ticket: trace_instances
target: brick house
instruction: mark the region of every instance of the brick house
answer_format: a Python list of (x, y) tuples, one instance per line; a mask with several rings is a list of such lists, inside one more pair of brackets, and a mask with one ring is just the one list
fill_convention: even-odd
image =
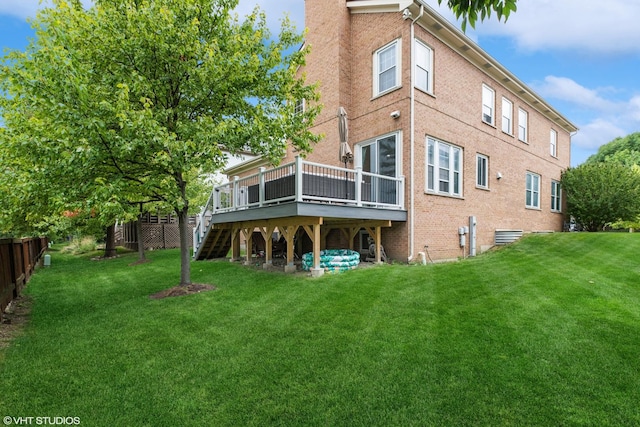
[[(559, 181), (563, 170), (570, 166), (570, 137), (578, 129), (557, 111), (422, 0), (305, 0), (307, 40), (311, 49), (304, 71), (308, 82), (319, 82), (323, 110), (312, 130), (326, 136), (303, 161), (290, 149), (279, 168), (259, 169), (262, 165), (260, 158), (227, 171), (235, 179), (212, 195), (196, 239), (195, 258), (200, 259), (219, 255), (232, 247), (236, 257), (241, 234), (252, 244), (253, 236), (268, 238), (277, 229), (288, 241), (287, 261), (291, 269), (296, 244), (314, 252), (326, 247), (347, 247), (365, 251), (367, 236), (373, 237), (379, 257), (381, 243), (389, 258), (402, 262), (420, 262), (427, 256), (434, 260), (473, 255), (491, 247), (505, 235), (542, 231), (561, 231), (563, 226), (562, 197)], [(353, 163), (343, 164), (338, 156), (340, 145), (338, 109), (347, 110), (348, 142), (353, 154)], [(284, 183), (290, 173), (289, 192), (272, 192), (276, 182)]]

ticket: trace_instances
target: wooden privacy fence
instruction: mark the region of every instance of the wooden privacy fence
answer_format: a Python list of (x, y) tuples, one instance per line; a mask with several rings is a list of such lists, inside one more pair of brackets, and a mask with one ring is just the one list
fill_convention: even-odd
[(18, 296), (28, 281), (35, 268), (37, 263), (48, 247), (48, 238), (25, 238), (23, 239), (0, 239), (0, 314), (3, 313), (6, 307), (12, 300)]
[[(137, 250), (139, 241), (143, 240), (145, 250), (162, 249), (179, 248), (180, 246), (178, 223), (177, 217), (170, 215), (154, 215), (147, 213), (142, 217), (142, 239), (139, 239), (136, 230), (136, 223), (132, 222), (120, 225), (116, 231), (118, 238), (117, 244), (124, 246), (129, 249), (133, 250)], [(195, 225), (195, 215), (189, 218), (189, 246), (192, 246), (193, 233), (192, 231)]]

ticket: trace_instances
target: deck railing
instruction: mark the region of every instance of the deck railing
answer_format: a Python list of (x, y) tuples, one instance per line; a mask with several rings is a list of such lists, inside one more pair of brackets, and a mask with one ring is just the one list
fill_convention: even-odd
[(271, 169), (260, 168), (258, 173), (242, 178), (236, 177), (230, 182), (215, 187), (202, 211), (197, 217), (194, 232), (194, 253), (195, 255), (212, 217), (217, 214), (268, 206), (288, 202), (310, 202), (348, 206), (403, 210), (404, 206), (404, 177), (393, 177), (365, 172), (360, 168), (350, 169), (325, 165), (306, 161), (297, 156), (294, 162)]

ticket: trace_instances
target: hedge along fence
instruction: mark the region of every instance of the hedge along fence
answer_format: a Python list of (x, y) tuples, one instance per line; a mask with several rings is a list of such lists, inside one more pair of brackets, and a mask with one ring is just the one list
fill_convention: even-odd
[(23, 239), (0, 239), (0, 317), (9, 303), (19, 295), (31, 276), (37, 263), (44, 253), (48, 246), (48, 238), (25, 238)]

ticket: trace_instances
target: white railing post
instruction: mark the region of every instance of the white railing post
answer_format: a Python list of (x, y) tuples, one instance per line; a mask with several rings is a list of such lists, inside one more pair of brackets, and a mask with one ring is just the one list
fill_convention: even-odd
[(362, 168), (360, 167), (356, 167), (355, 170), (354, 182), (355, 192), (355, 197), (356, 205), (358, 206), (362, 206), (362, 193), (361, 195), (362, 189)]
[(231, 196), (232, 200), (231, 201), (231, 206), (232, 210), (237, 210), (237, 206), (239, 202), (239, 195), (238, 191), (239, 185), (239, 178), (238, 176), (234, 176), (233, 189), (232, 187)]
[(400, 209), (404, 210), (405, 190), (405, 177), (401, 176), (399, 181), (398, 182), (399, 187), (397, 204), (400, 206)]
[(219, 188), (215, 188), (210, 198), (212, 215), (215, 214), (221, 202), (220, 197), (220, 190)]
[(303, 190), (303, 161), (300, 156), (296, 156), (295, 164), (296, 164), (294, 175), (295, 179), (295, 198), (296, 202), (302, 202)]
[(265, 180), (264, 175), (266, 168), (264, 167), (260, 167), (259, 170), (259, 183), (258, 187), (259, 191), (259, 206), (262, 207), (264, 203), (265, 199)]

